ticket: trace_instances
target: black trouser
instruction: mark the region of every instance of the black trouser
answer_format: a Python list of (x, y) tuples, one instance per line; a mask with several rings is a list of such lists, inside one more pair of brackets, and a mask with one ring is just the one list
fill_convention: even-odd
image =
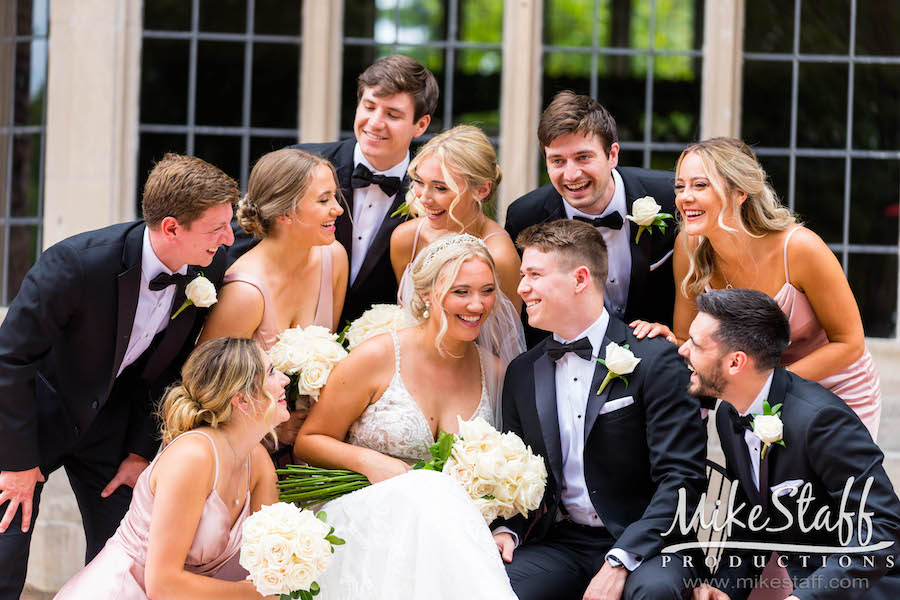
[[(578, 525), (566, 520), (553, 524), (547, 536), (535, 543), (520, 545), (514, 552), (512, 562), (506, 565), (511, 584), (519, 600), (580, 600), (590, 582), (602, 566), (607, 552), (613, 547), (614, 540), (607, 530)], [(685, 589), (694, 573), (677, 557), (664, 563), (661, 555), (646, 560), (627, 577), (622, 600), (653, 600), (678, 599), (690, 596), (690, 589), (684, 596)]]
[[(129, 398), (124, 394), (118, 398), (114, 394), (102, 408), (86, 433), (71, 451), (52, 464), (40, 468), (45, 477), (60, 467), (64, 468), (78, 503), (82, 518), (87, 543), (85, 563), (89, 562), (102, 548), (115, 531), (128, 509), (132, 495), (132, 489), (126, 485), (119, 486), (108, 498), (101, 498), (100, 493), (114, 477), (122, 460), (127, 456), (125, 441), (130, 405)], [(21, 532), (21, 507), (6, 532), (0, 535), (0, 600), (18, 600), (25, 582), (31, 537), (36, 519), (43, 485), (38, 483), (34, 491), (31, 525), (27, 533)], [(0, 515), (5, 513), (8, 503), (4, 503), (0, 508)]]

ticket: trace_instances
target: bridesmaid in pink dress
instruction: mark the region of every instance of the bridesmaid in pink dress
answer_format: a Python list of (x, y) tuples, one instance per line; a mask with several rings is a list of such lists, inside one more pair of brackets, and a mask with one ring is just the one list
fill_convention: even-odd
[(116, 532), (101, 552), (60, 591), (56, 599), (137, 600), (155, 598), (213, 598), (254, 599), (261, 598), (238, 563), (242, 528), (245, 518), (262, 505), (277, 502), (274, 468), (259, 440), (272, 432), (272, 427), (288, 418), (284, 388), (289, 379), (274, 368), (256, 343), (249, 340), (221, 338), (199, 345), (184, 364), (183, 383), (170, 388), (163, 403), (163, 449), (139, 477), (129, 509)]
[[(335, 221), (343, 212), (338, 196), (339, 185), (334, 169), (327, 160), (297, 149), (286, 148), (264, 155), (254, 166), (249, 179), (247, 193), (238, 206), (237, 217), (243, 229), (261, 241), (232, 265), (227, 272), (217, 302), (213, 307), (200, 338), (200, 342), (219, 337), (240, 337), (256, 339), (266, 351), (276, 342), (277, 335), (292, 327), (316, 325), (335, 331), (343, 307), (348, 275), (348, 258), (343, 246), (335, 240)], [(291, 414), (291, 419), (276, 430), (280, 449), (269, 446), (275, 460), (290, 457), (290, 447), (306, 415), (306, 411), (298, 410)]]

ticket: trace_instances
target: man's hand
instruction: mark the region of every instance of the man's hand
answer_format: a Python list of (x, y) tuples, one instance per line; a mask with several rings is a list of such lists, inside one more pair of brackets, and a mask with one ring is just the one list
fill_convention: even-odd
[(706, 584), (703, 584), (699, 587), (693, 589), (691, 600), (730, 600), (730, 597), (725, 593)]
[(143, 457), (133, 453), (129, 453), (127, 457), (121, 463), (115, 476), (101, 492), (101, 498), (108, 498), (119, 486), (124, 484), (134, 488), (138, 478), (145, 469), (149, 465), (149, 461)]
[(614, 567), (606, 561), (600, 571), (594, 576), (584, 594), (583, 600), (620, 600), (622, 595), (628, 572), (624, 567)]
[(515, 546), (514, 538), (509, 532), (501, 532), (493, 535), (495, 542), (504, 562), (509, 563), (511, 562)]
[(21, 530), (23, 534), (29, 530), (33, 506), (32, 502), (36, 483), (46, 481), (38, 466), (25, 471), (0, 471), (0, 506), (8, 501), (5, 513), (0, 523), (0, 533), (4, 533), (14, 518), (21, 504), (22, 510), (22, 519)]

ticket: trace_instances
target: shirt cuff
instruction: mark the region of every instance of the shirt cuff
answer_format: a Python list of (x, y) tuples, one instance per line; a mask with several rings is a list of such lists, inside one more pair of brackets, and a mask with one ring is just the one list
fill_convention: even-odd
[(620, 560), (624, 566), (629, 572), (633, 571), (641, 565), (643, 561), (637, 555), (619, 548), (612, 548), (606, 555), (607, 557), (611, 555), (614, 556)]
[(500, 526), (492, 530), (492, 535), (495, 535), (499, 533), (508, 533), (512, 536), (514, 543), (514, 550), (518, 547), (519, 543), (519, 539), (516, 533), (510, 529), (504, 526)]

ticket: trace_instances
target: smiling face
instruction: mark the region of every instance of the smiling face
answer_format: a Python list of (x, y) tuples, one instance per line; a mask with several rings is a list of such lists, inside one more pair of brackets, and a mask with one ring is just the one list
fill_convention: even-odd
[(548, 174), (554, 187), (569, 205), (588, 214), (601, 214), (611, 200), (615, 187), (611, 172), (617, 165), (619, 147), (617, 143), (612, 143), (608, 157), (600, 139), (593, 135), (586, 136), (578, 131), (557, 137), (545, 149), (545, 157)]
[(712, 231), (719, 228), (719, 219), (723, 209), (723, 200), (715, 190), (709, 174), (706, 170), (700, 157), (696, 152), (691, 152), (685, 156), (681, 162), (676, 175), (675, 191), (676, 195), (676, 204), (683, 222), (683, 230), (690, 235), (708, 235)]
[(274, 367), (266, 352), (262, 352), (266, 370), (266, 377), (264, 385), (265, 390), (276, 400), (277, 405), (276, 409), (269, 420), (268, 426), (275, 426), (287, 420), (290, 416), (287, 407), (285, 388), (291, 380), (288, 377)]
[(721, 351), (718, 345), (712, 337), (718, 329), (718, 322), (712, 317), (705, 313), (699, 313), (690, 326), (690, 337), (679, 349), (679, 353), (685, 360), (692, 372), (688, 392), (695, 397), (708, 396), (719, 398), (723, 397), (728, 383), (723, 366), (724, 358), (726, 353)]
[[(433, 229), (442, 230), (449, 229), (454, 220), (464, 224), (471, 223), (480, 212), (480, 208), (475, 195), (480, 192), (485, 196), (488, 190), (472, 189), (465, 180), (454, 173), (451, 165), (446, 169), (452, 180), (452, 188), (443, 172), (439, 158), (432, 154), (420, 160), (415, 169), (413, 180), (413, 191), (425, 209), (425, 215)], [(458, 196), (453, 187), (462, 192)]]
[(575, 296), (576, 279), (573, 272), (561, 265), (558, 255), (553, 252), (543, 252), (533, 247), (527, 247), (523, 252), (521, 268), (522, 278), (517, 290), (519, 295), (524, 300), (529, 325), (546, 331), (557, 332), (572, 320), (570, 313), (572, 302)]
[(414, 117), (414, 101), (411, 95), (405, 92), (386, 96), (376, 96), (377, 88), (369, 87), (363, 91), (357, 107), (354, 122), (354, 133), (363, 155), (376, 170), (387, 170), (404, 160), (412, 140), (424, 133), (430, 122), (430, 115), (425, 115), (415, 122)]
[(329, 245), (335, 241), (335, 221), (344, 211), (337, 199), (337, 190), (333, 174), (330, 168), (319, 164), (304, 196), (300, 201), (293, 217), (283, 217), (279, 220), (287, 227), (293, 227), (293, 233), (311, 245)]
[(209, 208), (188, 227), (182, 226), (172, 217), (167, 217), (161, 226), (172, 234), (173, 252), (180, 261), (181, 265), (185, 264), (205, 267), (210, 265), (219, 247), (223, 245), (230, 246), (234, 241), (234, 236), (230, 223), (233, 213), (232, 206), (226, 202)]
[[(447, 322), (446, 337), (461, 341), (472, 341), (476, 339), (484, 322), (494, 307), (496, 284), (491, 266), (479, 258), (471, 258), (462, 263), (456, 277), (443, 296), (442, 306)], [(432, 310), (430, 319), (439, 319), (437, 312)]]

